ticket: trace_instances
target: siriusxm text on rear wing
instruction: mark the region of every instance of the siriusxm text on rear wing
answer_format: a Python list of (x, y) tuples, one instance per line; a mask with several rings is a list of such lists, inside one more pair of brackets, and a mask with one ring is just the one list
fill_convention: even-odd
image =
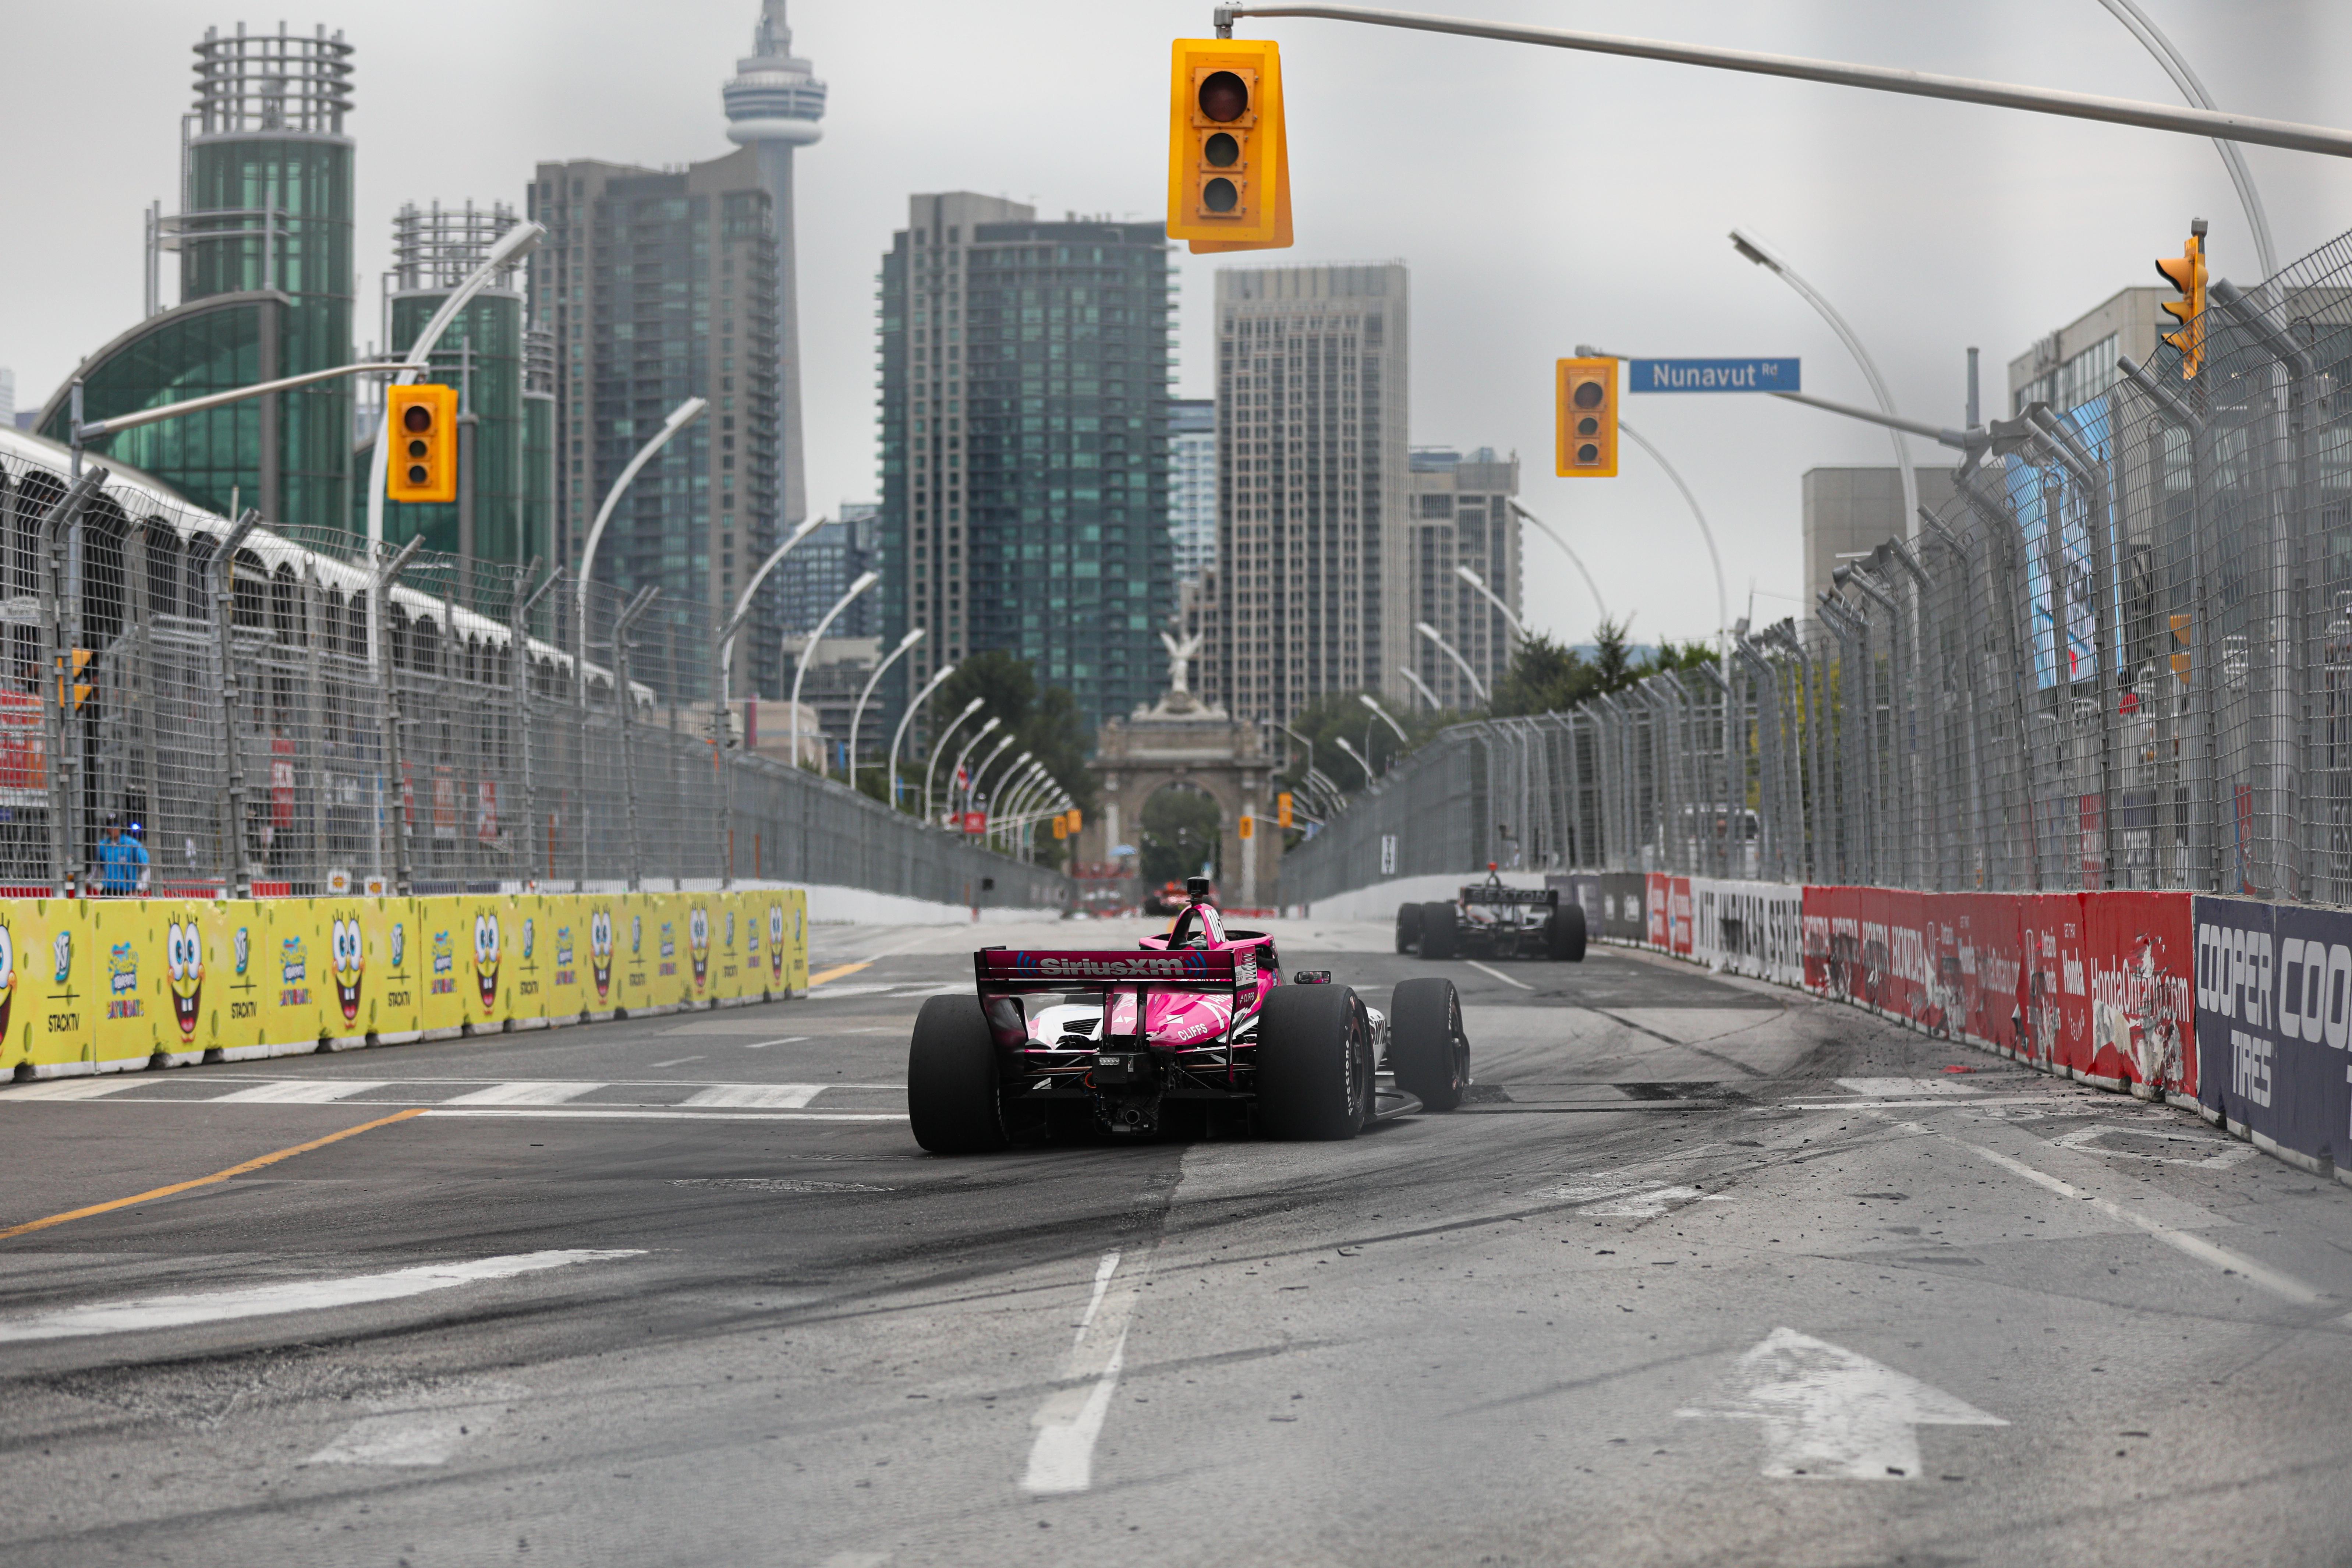
[(1236, 966), (1233, 954), (1223, 952), (1171, 953), (1102, 952), (1030, 952), (1001, 951), (985, 951), (975, 958), (980, 981), (997, 984), (1052, 981), (1134, 981), (1234, 983)]

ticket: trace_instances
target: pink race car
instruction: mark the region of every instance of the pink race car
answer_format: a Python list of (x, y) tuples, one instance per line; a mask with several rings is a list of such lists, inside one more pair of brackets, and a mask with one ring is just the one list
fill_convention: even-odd
[(919, 1144), (937, 1154), (991, 1152), (1024, 1137), (1202, 1137), (1213, 1120), (1287, 1139), (1351, 1139), (1370, 1121), (1457, 1106), (1468, 1083), (1468, 1046), (1453, 983), (1439, 976), (1399, 983), (1385, 1015), (1321, 972), (1302, 972), (1286, 985), (1271, 935), (1225, 928), (1202, 879), (1191, 879), (1187, 903), (1168, 931), (1129, 951), (1019, 951), (997, 946), (976, 952), (977, 996), (937, 996), (926, 1001), (912, 1035), (908, 1085), (911, 1128)]

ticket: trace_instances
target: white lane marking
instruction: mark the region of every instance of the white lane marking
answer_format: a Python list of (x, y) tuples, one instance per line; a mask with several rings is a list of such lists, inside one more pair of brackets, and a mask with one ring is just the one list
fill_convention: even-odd
[(1478, 962), (1465, 960), (1469, 966), (1507, 984), (1525, 991), (1532, 991), (1534, 987), (1497, 970)]
[(1087, 1490), (1091, 1485), (1093, 1452), (1123, 1368), (1126, 1335), (1152, 1258), (1150, 1250), (1137, 1255), (1123, 1276), (1118, 1273), (1122, 1254), (1114, 1250), (1098, 1263), (1094, 1295), (1063, 1368), (1061, 1381), (1066, 1384), (1046, 1398), (1031, 1418), (1035, 1434), (1021, 1488), (1034, 1495), (1063, 1495)]
[(1740, 1357), (1726, 1382), (1726, 1392), (1712, 1405), (1678, 1409), (1681, 1417), (1755, 1420), (1762, 1425), (1766, 1450), (1761, 1473), (1775, 1479), (1913, 1479), (1922, 1472), (1916, 1426), (1924, 1425), (2000, 1426), (2008, 1423), (1938, 1389), (1843, 1347), (1781, 1327)]
[(139, 1075), (112, 1075), (103, 1079), (81, 1078), (33, 1083), (0, 1090), (0, 1103), (14, 1100), (79, 1100), (101, 1098), (131, 1087), (142, 1080)]
[(803, 1084), (760, 1086), (732, 1086), (700, 1089), (682, 1103), (688, 1108), (703, 1107), (742, 1109), (801, 1110), (808, 1105), (825, 1086)]
[(495, 1085), (459, 1095), (441, 1103), (456, 1106), (471, 1105), (558, 1105), (607, 1086), (597, 1082), (516, 1081)]
[[(2255, 1158), (2259, 1152), (2252, 1144), (2216, 1137), (2110, 1126), (2088, 1126), (2050, 1141), (2053, 1146), (2084, 1153), (2122, 1157), (2144, 1162), (2217, 1170), (2227, 1169)], [(2202, 1158), (2188, 1157), (2185, 1153), (2159, 1154), (2107, 1145), (2097, 1141), (2107, 1135), (2152, 1139), (2163, 1142), (2210, 1149), (2212, 1152)]]
[(1091, 1297), (1077, 1328), (1081, 1334), (1093, 1321), (1104, 1299), (1109, 1281), (1116, 1270), (1121, 1255), (1118, 1250), (1115, 1249), (1105, 1255), (1098, 1264)]
[(507, 1407), (530, 1391), (517, 1384), (496, 1383), (440, 1390), (419, 1400), (362, 1402), (374, 1413), (353, 1423), (327, 1446), (300, 1462), (304, 1465), (338, 1464), (395, 1468), (418, 1468), (442, 1465), (467, 1440), (486, 1435)]
[(1859, 1095), (1878, 1098), (1915, 1098), (1922, 1096), (1977, 1096), (1984, 1092), (1974, 1086), (1961, 1084), (1946, 1079), (1864, 1078), (1841, 1078), (1835, 1081), (1841, 1086)]
[(2157, 1223), (2112, 1201), (2092, 1194), (1996, 1150), (1953, 1137), (1950, 1141), (2003, 1169), (2062, 1196), (2084, 1202), (2105, 1215), (2141, 1230), (2175, 1249), (2225, 1272), (2234, 1272), (2278, 1296), (2301, 1305), (2315, 1305), (2330, 1300), (2327, 1294), (2302, 1281), (2192, 1234)]
[(752, 1110), (639, 1109), (489, 1107), (452, 1110), (435, 1108), (425, 1110), (425, 1117), (534, 1119), (730, 1121), (781, 1121), (823, 1122), (906, 1122), (907, 1113), (813, 1110)]
[(416, 1267), (383, 1273), (331, 1279), (292, 1281), (197, 1294), (158, 1296), (68, 1308), (0, 1321), (0, 1343), (141, 1331), (363, 1304), (399, 1299), (480, 1281), (503, 1279), (584, 1262), (641, 1256), (644, 1249), (563, 1249)]
[(790, 1037), (782, 1038), (748, 1043), (744, 1048), (754, 1049), (795, 1043), (803, 1043), (809, 1037)]
[(329, 1103), (358, 1093), (388, 1088), (385, 1081), (301, 1079), (268, 1082), (208, 1100), (209, 1104), (253, 1103), (313, 1104)]
[(696, 1055), (688, 1057), (647, 1064), (649, 1068), (660, 1068), (673, 1067), (704, 1059), (705, 1056)]
[(894, 989), (897, 983), (875, 983), (871, 984), (829, 984), (812, 987), (805, 994), (809, 1000), (874, 994)]
[(2135, 1101), (2086, 1100), (2081, 1102), (2044, 1094), (2041, 1095), (1991, 1096), (1963, 1100), (1948, 1098), (1861, 1100), (1784, 1102), (1783, 1109), (1822, 1111), (1843, 1111), (1893, 1109), (1967, 1110), (2026, 1104), (2040, 1104), (2067, 1114), (2110, 1110), (2130, 1110), (2136, 1105)]

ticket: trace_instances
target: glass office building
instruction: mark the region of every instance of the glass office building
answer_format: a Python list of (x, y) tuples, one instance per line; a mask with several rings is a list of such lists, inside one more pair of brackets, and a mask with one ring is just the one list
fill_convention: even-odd
[[(352, 141), (342, 132), (351, 101), (352, 47), (338, 34), (290, 35), (282, 26), (276, 35), (212, 30), (195, 47), (195, 103), (183, 123), (182, 212), (151, 224), (151, 278), (163, 252), (178, 254), (181, 304), (163, 310), (151, 287), (150, 317), (101, 349), (81, 367), (85, 419), (97, 419), (350, 362), (353, 310)], [(91, 447), (137, 467), (215, 510), (253, 505), (272, 522), (335, 527), (350, 515), (353, 387), (340, 379), (122, 433)], [(70, 437), (70, 387), (60, 388), (42, 412), (39, 432), (59, 441)]]
[(1176, 607), (1169, 531), (1169, 266), (1162, 226), (1092, 220), (1038, 223), (1029, 206), (969, 193), (914, 195), (908, 223), (882, 261), (880, 317), (883, 489), (876, 545), (887, 596), (879, 630), (887, 647), (914, 625), (930, 632), (904, 662), (897, 699), (942, 662), (996, 648), (1032, 662), (1039, 685), (1068, 688), (1088, 726), (1154, 700), (1166, 683), (1166, 654), (1157, 633)]

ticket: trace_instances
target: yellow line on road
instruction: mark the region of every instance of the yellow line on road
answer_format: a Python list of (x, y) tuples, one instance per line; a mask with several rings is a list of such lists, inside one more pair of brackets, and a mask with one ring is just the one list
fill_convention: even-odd
[(371, 1130), (420, 1116), (425, 1109), (419, 1107), (349, 1128), (310, 1142), (249, 1160), (210, 1175), (154, 1189), (145, 1193), (41, 1218), (0, 1230), (1, 1240), (207, 1185), (217, 1184)]
[(840, 965), (826, 969), (811, 975), (808, 983), (811, 987), (856, 973), (870, 966), (876, 960), (871, 959)]

